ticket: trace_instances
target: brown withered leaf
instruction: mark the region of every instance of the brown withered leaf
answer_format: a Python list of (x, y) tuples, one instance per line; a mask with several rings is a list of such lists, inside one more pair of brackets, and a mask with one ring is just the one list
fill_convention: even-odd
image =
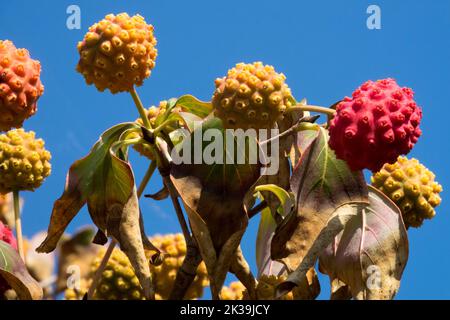
[[(331, 282), (331, 291), (330, 300), (348, 300), (352, 298), (352, 296), (348, 286), (337, 278), (334, 278)], [(323, 272), (320, 268), (319, 266), (319, 271)]]
[(321, 289), (319, 280), (317, 274), (316, 270), (314, 268), (310, 268), (306, 274), (306, 275), (293, 291), (293, 295), (295, 300), (315, 300), (320, 293)]
[[(342, 205), (335, 210), (332, 215), (312, 241), (309, 239), (304, 241), (301, 245), (309, 245), (307, 252), (302, 257), (295, 270), (289, 273), (288, 279), (284, 282), (278, 285), (277, 290), (277, 298), (296, 287), (301, 285), (307, 275), (307, 273), (315, 264), (321, 253), (333, 240), (340, 231), (343, 230), (348, 221), (359, 214), (361, 210), (368, 206), (368, 203), (360, 202), (349, 202)], [(321, 220), (313, 220), (319, 224)]]
[[(124, 123), (115, 126), (104, 132), (87, 156), (74, 162), (70, 168), (66, 178), (66, 182), (63, 194), (54, 204), (50, 221), (47, 237), (37, 250), (39, 252), (49, 252), (54, 250), (60, 238), (70, 222), (80, 210), (88, 200), (92, 203), (97, 202), (102, 212), (106, 212), (105, 207), (106, 178), (111, 166), (111, 156), (110, 149), (113, 144), (119, 140), (123, 133), (132, 128), (137, 128), (136, 123)], [(92, 217), (95, 224), (103, 231), (106, 229), (106, 217), (103, 215), (99, 217), (96, 216)]]
[[(226, 159), (230, 154), (223, 150), (224, 164), (189, 164), (185, 162), (180, 164), (173, 164), (171, 170), (171, 180), (182, 200), (187, 213), (194, 236), (197, 241), (202, 256), (208, 270), (213, 298), (217, 299), (233, 257), (248, 223), (248, 217), (243, 205), (244, 198), (248, 190), (256, 181), (260, 174), (260, 165), (238, 164), (235, 157), (232, 164), (227, 163)], [(194, 131), (193, 135), (186, 139), (183, 144), (187, 143), (188, 152), (193, 156), (198, 147), (193, 140), (196, 133), (202, 133), (209, 129), (217, 129), (225, 137), (221, 121), (216, 118), (207, 118), (199, 130), (203, 131)], [(202, 151), (210, 144), (205, 141), (200, 145)], [(234, 147), (236, 151), (243, 151), (238, 148)], [(224, 141), (222, 146), (226, 146)]]
[(126, 160), (127, 149), (119, 147), (122, 139), (129, 130), (140, 129), (136, 123), (124, 123), (115, 126), (105, 131), (86, 157), (75, 162), (70, 168), (64, 193), (55, 203), (51, 218), (47, 237), (37, 250), (39, 252), (49, 252), (54, 250), (58, 241), (69, 223), (86, 202), (92, 219), (95, 224), (104, 235), (111, 236), (117, 240), (133, 266), (143, 288), (147, 298), (152, 298), (154, 294), (151, 286), (149, 266), (144, 253), (144, 246), (148, 241), (141, 227), (140, 214), (134, 176), (130, 165)]
[(0, 240), (0, 277), (6, 280), (6, 281), (16, 293), (18, 298), (21, 300), (40, 300), (43, 296), (43, 291), (39, 284), (29, 273), (24, 263), (20, 257), (17, 251), (4, 241)]
[[(335, 219), (329, 219), (336, 213), (337, 209), (348, 203), (368, 203), (367, 188), (362, 172), (352, 172), (344, 161), (336, 159), (334, 152), (328, 146), (328, 132), (321, 127), (318, 135), (303, 154), (291, 177), (291, 191), (295, 194), (297, 203), (296, 210), (287, 216), (277, 228), (272, 240), (271, 255), (273, 259), (282, 261), (290, 272), (297, 268), (308, 253), (313, 261), (317, 260), (321, 245), (324, 249), (329, 243), (317, 243), (318, 237), (326, 226), (338, 228), (342, 226), (339, 216)], [(322, 239), (329, 242), (340, 230), (327, 230), (326, 235), (330, 232), (334, 234), (328, 239)], [(314, 245), (318, 251), (312, 256), (311, 249)], [(305, 271), (313, 266), (314, 262)]]
[(152, 283), (149, 264), (145, 254), (144, 243), (148, 243), (148, 240), (144, 240), (140, 222), (140, 212), (136, 188), (133, 183), (132, 192), (127, 202), (124, 205), (120, 202), (112, 203), (107, 207), (107, 229), (110, 235), (115, 238), (118, 242), (122, 251), (127, 255), (134, 270), (144, 291), (144, 294), (147, 299), (154, 299), (154, 291)]
[(321, 272), (328, 274), (332, 282), (339, 281), (347, 285), (351, 296), (356, 299), (392, 299), (400, 287), (400, 280), (408, 258), (408, 242), (407, 233), (401, 217), (401, 213), (397, 206), (381, 192), (374, 188), (369, 186), (369, 195), (370, 205), (365, 208), (355, 217), (348, 221), (344, 229), (324, 251), (320, 257), (320, 266)]
[[(261, 213), (261, 218), (259, 226), (256, 244), (256, 259), (258, 270), (258, 277), (265, 275), (276, 275), (274, 276), (286, 275), (286, 267), (280, 262), (272, 260), (270, 254), (271, 244), (272, 238), (277, 226), (276, 222), (272, 215), (270, 208), (265, 208)], [(303, 279), (302, 278), (293, 292), (295, 300), (314, 300), (320, 293), (320, 285), (315, 268), (310, 268)], [(291, 203), (294, 202), (293, 196), (283, 189), (270, 185), (257, 187), (256, 190), (262, 188), (273, 191), (270, 193), (275, 196), (279, 202), (279, 207), (274, 211), (281, 219), (291, 212)]]

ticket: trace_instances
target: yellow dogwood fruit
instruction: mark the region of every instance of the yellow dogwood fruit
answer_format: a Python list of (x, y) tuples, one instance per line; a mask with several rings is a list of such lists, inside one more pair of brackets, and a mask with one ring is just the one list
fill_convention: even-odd
[(435, 181), (435, 175), (417, 160), (400, 156), (395, 164), (385, 164), (380, 171), (374, 174), (371, 180), (373, 186), (379, 189), (395, 202), (402, 212), (403, 219), (406, 227), (420, 227), (423, 223), (424, 219), (432, 219), (435, 215), (435, 207), (441, 203), (441, 199), (438, 193), (442, 192), (442, 186)]
[(291, 107), (294, 100), (292, 96), (291, 91), (285, 82), (286, 77), (281, 73), (277, 73), (271, 65), (264, 65), (260, 62), (256, 62), (251, 64), (238, 63), (234, 68), (230, 69), (225, 77), (216, 79), (215, 84), (216, 88), (213, 96), (212, 101), (216, 116), (222, 119), (225, 127), (235, 129), (240, 128), (245, 130), (249, 128), (260, 129), (268, 129), (273, 127), (276, 121), (280, 119), (287, 108)]
[(0, 193), (7, 193), (15, 190), (19, 191), (26, 190), (32, 191), (40, 186), (46, 177), (50, 175), (51, 171), (51, 163), (50, 165), (51, 153), (44, 148), (44, 141), (41, 139), (36, 139), (34, 131), (25, 132), (24, 129), (13, 129), (4, 134), (0, 135)]

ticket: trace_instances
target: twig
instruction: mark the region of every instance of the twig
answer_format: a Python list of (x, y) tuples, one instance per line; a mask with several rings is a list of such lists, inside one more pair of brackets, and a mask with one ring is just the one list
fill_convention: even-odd
[(301, 123), (305, 123), (310, 122), (308, 123), (313, 123), (321, 116), (317, 115), (314, 115), (316, 116), (301, 117), (293, 126), (279, 134), (269, 139), (260, 142), (259, 144), (262, 145), (267, 144), (276, 140), (292, 134), (296, 132)]
[(327, 108), (326, 107), (311, 105), (305, 105), (299, 104), (294, 106), (293, 106), (288, 109), (287, 108), (287, 112), (296, 111), (308, 111), (322, 113), (331, 116), (335, 116), (333, 115), (337, 112), (333, 109)]
[(112, 239), (105, 253), (99, 266), (94, 275), (94, 277), (87, 294), (87, 299), (90, 300), (92, 299), (99, 282), (103, 274), (103, 272), (110, 258), (117, 243), (117, 241), (113, 239)]
[(146, 114), (145, 109), (134, 87), (134, 85), (130, 91), (129, 91), (131, 95), (142, 120), (144, 125), (147, 129), (152, 129), (151, 124)]
[(22, 260), (25, 261), (24, 247), (23, 242), (22, 228), (21, 223), (20, 203), (19, 192), (18, 190), (14, 190), (13, 193), (14, 210), (15, 218), (15, 224), (17, 241), (19, 254)]
[(138, 188), (137, 193), (138, 198), (140, 198), (143, 193), (144, 190), (153, 174), (157, 166), (155, 161), (152, 161), (149, 166)]
[(173, 287), (168, 300), (182, 300), (190, 286), (195, 278), (197, 271), (198, 267), (202, 261), (202, 257), (201, 256), (197, 245), (194, 238), (190, 238), (192, 239), (187, 243), (187, 252), (182, 264), (177, 273)]

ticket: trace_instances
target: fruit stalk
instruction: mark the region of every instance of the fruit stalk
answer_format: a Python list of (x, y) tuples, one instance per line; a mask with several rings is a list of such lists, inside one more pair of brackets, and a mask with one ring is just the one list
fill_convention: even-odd
[(22, 228), (21, 223), (20, 204), (19, 191), (14, 189), (13, 194), (14, 211), (15, 217), (15, 224), (17, 241), (19, 254), (23, 261), (25, 261), (24, 248), (23, 243)]
[(102, 276), (104, 270), (112, 254), (117, 243), (116, 239), (111, 239), (111, 241), (103, 257), (99, 267), (96, 271), (91, 285), (89, 288), (87, 295), (87, 300), (91, 300), (94, 294), (100, 280)]
[(144, 125), (147, 129), (151, 129), (152, 127), (150, 122), (146, 115), (144, 106), (143, 105), (135, 89), (135, 87), (134, 87), (129, 91), (131, 95), (142, 120)]
[(288, 109), (288, 112), (295, 111), (307, 111), (321, 113), (325, 114), (329, 116), (334, 116), (336, 112), (334, 109), (324, 107), (320, 106), (312, 105), (303, 105), (300, 104), (293, 106)]

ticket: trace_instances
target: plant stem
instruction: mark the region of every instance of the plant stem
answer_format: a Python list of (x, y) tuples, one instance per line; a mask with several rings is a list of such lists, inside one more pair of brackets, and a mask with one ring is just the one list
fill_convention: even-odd
[(115, 247), (117, 243), (117, 241), (113, 239), (112, 239), (103, 257), (99, 267), (96, 271), (91, 285), (88, 291), (87, 296), (88, 300), (91, 300), (94, 294), (100, 280), (103, 274), (103, 272)]
[(151, 178), (157, 166), (155, 161), (151, 161), (151, 162), (143, 178), (142, 179), (137, 191), (137, 195), (139, 199), (140, 198), (144, 190)]
[(189, 242), (191, 238), (191, 234), (190, 233), (189, 228), (185, 219), (183, 213), (180, 203), (179, 204), (177, 193), (172, 183), (172, 182), (168, 176), (164, 176), (166, 177), (163, 177), (163, 181), (167, 188), (175, 210), (184, 236), (187, 243)]
[(169, 153), (167, 149), (167, 145), (160, 142), (163, 140), (156, 140), (156, 153), (158, 168), (164, 184), (168, 191), (178, 218), (186, 243), (189, 243), (192, 239), (186, 220), (185, 220), (181, 206), (178, 200), (178, 193), (170, 178), (170, 168)]
[(23, 242), (22, 230), (21, 221), (20, 204), (19, 191), (14, 189), (13, 194), (13, 201), (14, 205), (15, 221), (16, 235), (17, 239), (18, 247), (19, 254), (23, 261), (25, 261), (24, 249)]
[(287, 110), (288, 112), (293, 111), (297, 111), (295, 110), (302, 111), (309, 111), (314, 112), (323, 113), (330, 116), (335, 116), (333, 115), (337, 112), (333, 109), (332, 109), (320, 106), (310, 105), (304, 105), (298, 104), (296, 105), (291, 107)]
[(150, 122), (146, 114), (145, 109), (136, 91), (134, 85), (133, 88), (129, 91), (131, 95), (142, 120), (144, 125), (147, 129), (151, 129), (152, 127)]
[[(109, 244), (104, 256), (103, 257), (99, 267), (95, 272), (94, 277), (87, 294), (87, 299), (90, 300), (92, 299), (94, 294), (102, 275), (105, 268), (110, 258), (117, 243), (116, 239), (111, 239), (111, 241)], [(139, 199), (144, 190), (151, 178), (156, 168), (156, 162), (152, 161), (149, 166), (138, 188), (137, 193)]]

